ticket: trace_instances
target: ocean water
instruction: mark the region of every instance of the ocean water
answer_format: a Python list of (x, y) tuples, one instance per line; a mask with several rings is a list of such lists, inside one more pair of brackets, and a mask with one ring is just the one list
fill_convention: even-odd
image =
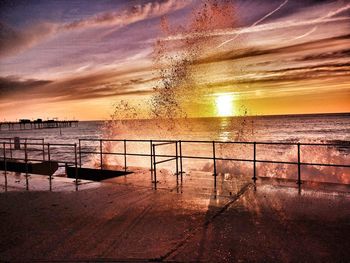
[[(78, 140), (91, 138), (98, 139), (134, 139), (155, 140), (159, 139), (237, 141), (268, 142), (335, 143), (339, 146), (301, 146), (301, 161), (309, 163), (344, 164), (350, 165), (350, 114), (325, 114), (323, 115), (299, 115), (277, 116), (185, 119), (179, 119), (174, 121), (154, 120), (132, 120), (109, 123), (102, 121), (79, 122), (79, 126), (70, 128), (15, 131), (0, 130), (0, 137), (5, 138), (17, 136), (23, 138), (44, 138), (46, 143), (78, 143)], [(302, 166), (302, 179), (308, 180), (350, 184), (350, 168), (315, 166)], [(297, 146), (275, 145), (258, 145), (256, 151), (256, 160), (289, 161), (293, 162), (297, 161)], [(227, 158), (252, 159), (253, 155), (252, 145), (236, 144), (224, 144), (216, 143), (216, 158)], [(257, 168), (259, 176), (279, 177), (295, 179), (297, 174), (297, 169), (296, 165), (258, 163)], [(245, 174), (252, 176), (252, 162), (216, 161), (218, 173), (233, 174)], [(212, 143), (182, 143), (183, 156), (193, 156), (212, 157), (213, 153)], [(184, 159), (184, 170), (187, 172), (191, 170), (212, 171), (214, 167), (212, 160), (202, 160)], [(52, 147), (52, 159), (71, 161), (74, 159), (74, 152), (72, 147), (58, 147)], [(128, 153), (137, 153), (150, 154), (150, 148), (149, 143), (128, 142), (127, 149)], [(100, 163), (100, 156), (96, 154), (82, 154), (82, 166), (98, 167)], [(128, 166), (150, 167), (149, 157), (138, 157), (128, 156)], [(103, 153), (123, 152), (123, 142), (107, 142), (103, 144)], [(103, 165), (123, 165), (125, 161), (121, 157), (105, 154), (103, 158)], [(156, 154), (175, 154), (174, 144), (156, 147)], [(82, 142), (82, 151), (95, 151), (99, 149), (99, 142)], [(174, 170), (174, 164), (169, 162), (158, 167), (167, 169)], [(38, 157), (42, 154), (38, 151), (31, 153), (32, 158)]]

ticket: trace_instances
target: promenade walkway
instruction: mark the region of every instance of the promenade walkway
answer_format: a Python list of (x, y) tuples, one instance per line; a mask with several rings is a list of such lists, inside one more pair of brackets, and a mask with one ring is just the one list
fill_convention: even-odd
[[(176, 179), (165, 171), (159, 172), (158, 190), (154, 190), (149, 179), (149, 172), (140, 169), (137, 173), (112, 179), (99, 183), (82, 182), (78, 192), (67, 186), (63, 179), (55, 178), (53, 192), (38, 188), (27, 191), (19, 188), (0, 193), (0, 261), (61, 261), (65, 262), (106, 261), (116, 262), (121, 261), (168, 261), (185, 262), (192, 261), (215, 262), (346, 262), (350, 257), (350, 193), (349, 188), (321, 190), (317, 187), (305, 186), (300, 194), (295, 184), (282, 183), (260, 180), (254, 185), (250, 177), (233, 178), (228, 176), (219, 176), (217, 192), (213, 192), (212, 175), (201, 172), (193, 172), (185, 176), (182, 185), (176, 185)], [(49, 182), (46, 177), (36, 178), (43, 186)], [(21, 185), (23, 178), (17, 178)], [(1, 188), (4, 182), (0, 181)]]

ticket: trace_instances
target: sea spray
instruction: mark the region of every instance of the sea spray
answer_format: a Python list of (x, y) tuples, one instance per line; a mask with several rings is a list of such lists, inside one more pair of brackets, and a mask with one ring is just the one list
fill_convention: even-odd
[[(161, 27), (164, 37), (156, 42), (153, 55), (153, 59), (156, 66), (158, 68), (159, 80), (155, 88), (155, 92), (151, 102), (151, 109), (152, 113), (155, 118), (166, 119), (172, 124), (176, 123), (175, 119), (180, 118), (185, 118), (189, 116), (189, 109), (193, 110), (196, 105), (193, 105), (193, 101), (204, 100), (211, 90), (204, 83), (210, 81), (211, 73), (209, 67), (200, 61), (211, 54), (214, 42), (214, 40), (208, 33), (215, 30), (234, 26), (235, 22), (235, 14), (234, 5), (228, 1), (203, 1), (201, 5), (192, 10), (188, 19), (183, 20), (189, 22), (185, 25), (172, 27), (167, 17), (161, 18)], [(182, 36), (178, 40), (172, 41), (167, 40), (174, 35), (178, 35)], [(201, 112), (197, 112), (196, 116), (201, 115)]]
[[(188, 17), (184, 18), (181, 26), (172, 25), (169, 17), (163, 16), (160, 21), (160, 26), (162, 34), (159, 39), (155, 42), (152, 57), (157, 81), (153, 89), (153, 93), (149, 101), (147, 109), (143, 109), (140, 105), (132, 105), (128, 102), (122, 101), (116, 104), (110, 121), (106, 122), (103, 128), (104, 138), (153, 139), (185, 139), (187, 135), (183, 133), (184, 125), (188, 126), (192, 123), (185, 120), (192, 116), (200, 116), (207, 110), (194, 104), (195, 101), (204, 101), (213, 96), (216, 91), (211, 87), (212, 67), (209, 62), (216, 51), (212, 49), (217, 46), (219, 39), (210, 36), (212, 31), (235, 27), (237, 26), (237, 14), (234, 2), (221, 0), (207, 0), (202, 2), (189, 13)], [(238, 113), (243, 116), (232, 122), (229, 129), (231, 135), (224, 140), (245, 140), (253, 135), (253, 119), (246, 120), (244, 116), (248, 114), (247, 109), (242, 105)], [(103, 146), (105, 151), (109, 152), (114, 150), (111, 143), (107, 143)], [(145, 112), (148, 113), (147, 121), (132, 121), (144, 118)], [(180, 36), (176, 41), (170, 41), (171, 36)], [(152, 129), (152, 134), (145, 135), (144, 132)], [(186, 130), (193, 130), (195, 127), (186, 127)], [(110, 163), (112, 160), (103, 160)], [(214, 112), (209, 112), (210, 116)]]
[[(140, 138), (140, 127), (126, 127), (125, 119), (141, 119), (148, 113), (147, 119), (151, 120), (152, 125), (158, 127), (155, 131), (159, 138), (167, 138), (176, 134), (180, 137), (184, 119), (194, 116), (201, 116), (207, 109), (198, 107), (194, 102), (207, 100), (208, 96), (212, 96), (213, 89), (210, 85), (210, 79), (213, 74), (209, 65), (202, 60), (213, 55), (213, 49), (219, 40), (211, 37), (209, 33), (216, 30), (235, 27), (237, 23), (235, 3), (231, 1), (217, 0), (206, 0), (195, 6), (188, 16), (184, 18), (181, 26), (171, 25), (171, 19), (164, 15), (160, 20), (160, 26), (162, 34), (155, 43), (152, 57), (157, 81), (153, 89), (153, 94), (147, 104), (148, 108), (142, 110), (142, 106), (137, 109), (128, 102), (122, 101), (116, 104), (110, 122), (106, 122), (105, 137), (112, 138), (120, 136), (123, 130), (128, 130), (127, 138)], [(237, 137), (228, 139), (242, 139), (242, 135), (246, 129), (246, 120), (239, 119), (243, 121), (236, 123), (238, 127), (230, 127), (239, 131)], [(184, 36), (174, 41), (168, 41), (173, 35)], [(247, 110), (242, 106), (239, 115), (247, 115)]]

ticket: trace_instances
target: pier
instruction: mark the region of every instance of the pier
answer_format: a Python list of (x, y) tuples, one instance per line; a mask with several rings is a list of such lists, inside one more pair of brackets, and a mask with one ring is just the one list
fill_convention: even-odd
[(54, 120), (56, 119), (46, 120), (38, 119), (33, 121), (28, 119), (22, 119), (17, 122), (0, 122), (0, 131), (5, 130), (11, 131), (22, 130), (44, 129), (57, 128), (77, 127), (79, 121), (77, 120)]

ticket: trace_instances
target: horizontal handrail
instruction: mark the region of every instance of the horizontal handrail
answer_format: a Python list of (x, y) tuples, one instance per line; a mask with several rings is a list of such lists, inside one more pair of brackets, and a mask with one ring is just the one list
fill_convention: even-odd
[[(27, 137), (25, 138), (21, 137), (20, 140), (34, 140), (39, 141), (43, 141), (46, 139), (40, 138), (33, 138)], [(3, 138), (5, 137), (1, 138), (0, 139), (1, 140), (14, 140), (14, 139), (13, 137), (9, 138)]]
[[(308, 146), (335, 146), (350, 147), (350, 142), (338, 143), (318, 143), (296, 142), (277, 142), (259, 141), (255, 142), (251, 141), (231, 141), (209, 140), (176, 140), (172, 139), (166, 140), (167, 139), (161, 140), (156, 139), (158, 140), (151, 140), (154, 142), (160, 142), (173, 143), (180, 142), (180, 141), (184, 143), (213, 143), (213, 142), (217, 144), (246, 144), (251, 145), (255, 144), (260, 145), (289, 145), (293, 146), (298, 144)], [(125, 141), (130, 142), (150, 142), (150, 139), (92, 139), (84, 138), (78, 140), (83, 141), (94, 141), (98, 142), (100, 141), (107, 142), (121, 142)]]
[[(125, 142), (123, 141), (132, 142), (148, 142), (148, 144), (151, 140), (149, 139), (99, 139), (95, 138), (91, 139), (86, 138), (82, 138), (78, 140), (81, 141), (90, 141), (101, 142), (99, 141), (108, 142)], [(154, 142), (176, 142), (176, 140), (162, 140), (158, 139), (156, 140), (152, 140)]]
[[(214, 159), (224, 161), (232, 161), (253, 162), (267, 163), (286, 164), (294, 165), (298, 164), (298, 162), (283, 161), (271, 160), (261, 160), (234, 158), (227, 158), (217, 157)], [(153, 155), (145, 153), (128, 153), (124, 154), (123, 152), (110, 152), (88, 151), (80, 151), (81, 154), (100, 154), (104, 155), (133, 156), (148, 157), (153, 156)], [(300, 163), (302, 165), (307, 165), (324, 166), (345, 167), (350, 167), (350, 164), (332, 164), (301, 162)], [(182, 155), (183, 160), (184, 159), (193, 159), (212, 160), (213, 158), (214, 157), (206, 156), (194, 156)], [(155, 154), (156, 157), (167, 158), (176, 157), (173, 155), (159, 154)]]
[[(59, 163), (68, 164), (72, 164), (73, 166), (74, 162), (67, 161), (57, 160), (51, 158), (50, 161)], [(40, 159), (27, 158), (26, 160), (28, 162), (41, 162), (44, 160)], [(25, 161), (23, 158), (14, 158), (6, 157), (7, 162), (8, 161), (10, 160), (21, 161)], [(4, 157), (0, 157), (0, 160), (4, 160)]]
[[(211, 140), (213, 141), (207, 140), (151, 140), (154, 142), (159, 142), (161, 143), (156, 145), (170, 144), (178, 142), (187, 143), (205, 143), (210, 144), (208, 143), (225, 144), (241, 144), (254, 145), (252, 144), (261, 145), (287, 145), (294, 146), (298, 145), (305, 146), (322, 146), (345, 147), (350, 147), (350, 142), (338, 143), (317, 143), (295, 142), (275, 142), (259, 141), (255, 142), (249, 141), (243, 142), (245, 141), (227, 141)], [(123, 141), (132, 142), (150, 142), (150, 140), (143, 139), (137, 140), (139, 139), (93, 139), (83, 138), (78, 140), (80, 141), (111, 142), (125, 142)], [(38, 145), (42, 145), (42, 143), (26, 142), (20, 142), (17, 144)], [(50, 143), (50, 145), (63, 145), (72, 146), (75, 144), (71, 143), (67, 144), (68, 143)], [(38, 138), (21, 138), (21, 140), (33, 140), (42, 141), (46, 139)], [(13, 140), (13, 138), (0, 138), (0, 140)], [(8, 142), (11, 144), (15, 144), (15, 142)]]
[[(76, 145), (72, 143), (67, 144), (69, 143), (35, 143), (25, 142), (21, 142), (17, 144), (21, 145), (26, 146), (24, 145), (31, 146), (38, 146), (47, 145), (49, 144), (51, 146), (72, 146)], [(6, 145), (14, 145), (17, 143), (11, 142), (0, 142), (2, 143), (6, 143)]]
[(168, 142), (160, 143), (152, 144), (155, 146), (159, 146), (168, 145), (176, 143), (176, 141), (174, 142)]
[(176, 160), (177, 158), (178, 157), (173, 157), (175, 158), (172, 158), (160, 161), (154, 163), (157, 164), (164, 163), (170, 161)]

